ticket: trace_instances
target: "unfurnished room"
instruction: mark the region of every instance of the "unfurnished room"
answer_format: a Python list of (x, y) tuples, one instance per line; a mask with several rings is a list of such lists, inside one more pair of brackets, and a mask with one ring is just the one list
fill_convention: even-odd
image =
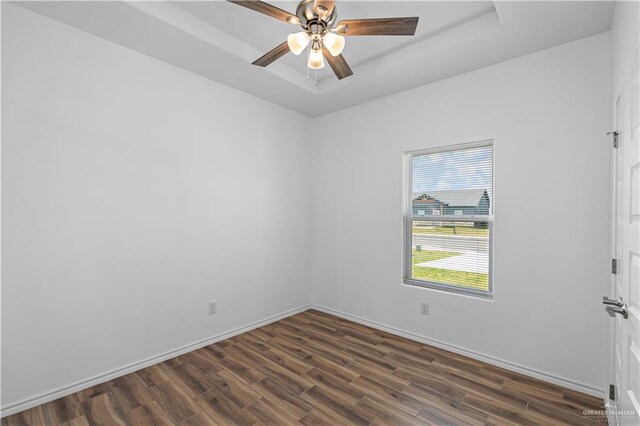
[(371, 425), (640, 425), (640, 1), (413, 1), (395, 0), (1, 1), (0, 415), (2, 426), (179, 425)]

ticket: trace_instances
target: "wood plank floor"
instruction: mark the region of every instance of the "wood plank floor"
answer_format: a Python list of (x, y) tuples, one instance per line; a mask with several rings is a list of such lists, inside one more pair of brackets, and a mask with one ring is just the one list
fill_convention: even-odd
[(2, 425), (205, 425), (209, 424), (270, 425), (377, 425), (580, 424), (606, 423), (606, 418), (582, 415), (584, 410), (597, 410), (604, 404), (599, 399), (531, 378), (316, 311), (302, 313), (77, 393), (2, 419)]

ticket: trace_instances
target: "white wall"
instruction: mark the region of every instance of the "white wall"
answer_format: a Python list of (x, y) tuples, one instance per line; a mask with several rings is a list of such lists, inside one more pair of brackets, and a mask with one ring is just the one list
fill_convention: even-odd
[[(312, 299), (315, 304), (484, 355), (601, 392), (604, 382), (607, 318), (600, 302), (609, 282), (609, 136), (609, 33), (605, 33), (321, 117), (313, 126), (330, 129), (329, 136), (315, 143), (313, 151), (314, 166)], [(495, 249), (494, 302), (402, 285), (402, 152), (484, 139), (495, 139)], [(419, 314), (419, 301), (430, 302), (430, 316)]]
[[(2, 407), (27, 399), (309, 303), (306, 254), (309, 224), (305, 214), (309, 206), (309, 145), (294, 136), (306, 128), (310, 119), (3, 2), (2, 7), (2, 122)], [(207, 315), (208, 301), (218, 301), (218, 314)]]

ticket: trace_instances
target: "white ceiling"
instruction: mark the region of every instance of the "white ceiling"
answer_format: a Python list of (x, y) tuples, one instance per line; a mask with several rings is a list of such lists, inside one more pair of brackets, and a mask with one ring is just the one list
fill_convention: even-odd
[[(16, 2), (21, 6), (82, 30), (309, 116), (317, 116), (391, 94), (605, 31), (609, 29), (614, 7), (614, 2), (574, 1), (539, 2), (445, 1), (337, 1), (339, 19), (405, 16), (420, 16), (415, 37), (348, 37), (344, 55), (355, 74), (338, 82), (328, 66), (317, 74), (318, 84), (306, 79), (306, 60), (290, 53), (265, 69), (253, 66), (251, 62), (286, 39), (287, 34), (299, 28), (225, 1), (124, 2), (104, 1), (59, 1)], [(273, 5), (295, 12), (296, 2), (274, 0)]]
[[(347, 1), (338, 3), (338, 19), (366, 18), (404, 16), (417, 16), (421, 18), (414, 37), (354, 37), (349, 39), (343, 54), (353, 68), (388, 53), (425, 39), (445, 30), (454, 27), (478, 17), (495, 11), (492, 1), (464, 2), (427, 2), (405, 1), (388, 2), (376, 1)], [(298, 27), (282, 23), (245, 8), (234, 6), (224, 2), (182, 1), (172, 3), (186, 12), (265, 52), (284, 42), (289, 33), (299, 31)], [(289, 54), (282, 59), (283, 62), (302, 73), (306, 73), (306, 62), (304, 58)], [(294, 14), (296, 3), (284, 1), (275, 1), (270, 3)], [(334, 76), (331, 69), (327, 67), (321, 71), (324, 77)]]

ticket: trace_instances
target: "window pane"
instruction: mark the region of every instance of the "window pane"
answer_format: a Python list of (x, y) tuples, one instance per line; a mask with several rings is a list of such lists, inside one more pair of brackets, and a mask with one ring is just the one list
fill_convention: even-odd
[(464, 288), (489, 292), (489, 278), (490, 226), (489, 222), (468, 222), (429, 220), (412, 222), (412, 279), (433, 282)]
[(492, 215), (492, 197), (493, 193), (492, 182), (492, 145), (457, 150), (413, 155), (412, 159), (412, 214), (429, 216), (436, 215)]

